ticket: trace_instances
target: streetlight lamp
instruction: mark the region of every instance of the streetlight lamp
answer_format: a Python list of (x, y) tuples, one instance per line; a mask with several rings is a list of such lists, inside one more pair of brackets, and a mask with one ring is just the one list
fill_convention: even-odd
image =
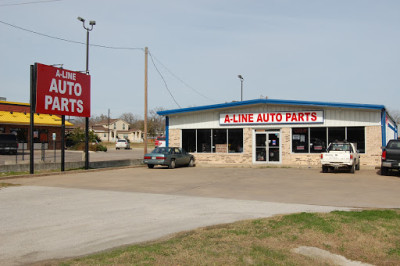
[[(83, 17), (78, 17), (77, 19), (82, 22), (83, 26), (87, 33), (86, 38), (86, 73), (88, 76), (89, 72), (89, 33), (93, 28), (93, 26), (97, 24), (96, 23), (95, 21), (89, 21), (89, 23), (90, 27), (86, 27), (85, 23), (85, 19), (81, 18)], [(85, 170), (89, 169), (89, 117), (86, 117), (85, 120)]]
[(243, 79), (242, 75), (238, 75), (238, 77), (241, 81), (241, 101), (243, 101), (243, 83), (244, 77)]

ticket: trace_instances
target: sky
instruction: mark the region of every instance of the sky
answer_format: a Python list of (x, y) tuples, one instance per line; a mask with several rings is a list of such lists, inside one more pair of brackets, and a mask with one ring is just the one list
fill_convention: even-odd
[(29, 102), (30, 78), (29, 67), (36, 62), (49, 65), (62, 64), (65, 69), (84, 72), (86, 65), (86, 32), (77, 16), (97, 22), (90, 34), (90, 45), (89, 64), (91, 79), (91, 116), (107, 114), (109, 108), (113, 119), (126, 112), (144, 116), (144, 82), (145, 62), (144, 47), (148, 47), (150, 54), (148, 61), (148, 110), (157, 108), (172, 109), (239, 101), (241, 97), (241, 82), (237, 75), (243, 75), (243, 101), (261, 98), (385, 105), (390, 110), (399, 110), (400, 62), (400, 0), (378, 0), (204, 0), (196, 1), (174, 0), (145, 0), (0, 0), (0, 96), (14, 102)]

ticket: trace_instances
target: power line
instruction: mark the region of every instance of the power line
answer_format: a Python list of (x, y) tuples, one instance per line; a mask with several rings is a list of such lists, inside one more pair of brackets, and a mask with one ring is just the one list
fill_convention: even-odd
[(181, 107), (176, 100), (169, 89), (167, 84), (163, 76), (159, 70), (158, 69), (153, 59), (153, 57), (151, 53), (149, 52), (150, 57), (153, 64), (156, 70), (162, 79), (164, 83), (167, 90), (172, 98), (179, 108), (181, 108)]
[(62, 1), (64, 0), (45, 0), (43, 1), (37, 1), (25, 2), (10, 4), (0, 4), (0, 6), (16, 6), (20, 5), (37, 4), (51, 2), (55, 2)]
[[(86, 43), (78, 41), (70, 40), (63, 38), (57, 37), (31, 30), (18, 26), (2, 21), (0, 21), (0, 23), (8, 26), (34, 34), (52, 39), (54, 39), (77, 44), (86, 45)], [(94, 44), (88, 44), (93, 47), (97, 47), (109, 49), (120, 50), (140, 50), (144, 51), (144, 49), (142, 48), (128, 47), (117, 47), (109, 46)]]
[[(48, 38), (77, 44), (86, 45), (86, 43), (78, 41), (71, 40), (54, 36), (27, 29), (22, 27), (5, 22), (0, 20), (0, 23), (8, 26), (34, 34)], [(201, 96), (205, 98), (214, 102), (216, 102), (215, 101), (208, 97), (202, 94), (198, 91), (193, 88), (176, 75), (164, 65), (161, 61), (154, 57), (169, 73), (181, 82), (186, 86)], [(108, 49), (119, 50), (139, 50), (144, 51), (144, 48), (130, 47), (121, 47), (109, 46), (94, 44), (89, 44), (90, 46)], [(153, 56), (151, 53), (149, 53), (153, 64), (156, 70), (162, 79), (164, 83), (167, 90), (176, 104), (181, 108), (181, 107), (176, 100), (169, 89), (167, 84), (166, 81), (157, 67), (154, 61)]]
[(216, 101), (204, 95), (189, 85), (176, 75), (171, 71), (159, 60), (154, 56), (154, 59), (160, 64), (173, 76), (178, 80), (184, 84), (187, 87), (192, 90), (199, 95), (215, 103), (216, 103)]

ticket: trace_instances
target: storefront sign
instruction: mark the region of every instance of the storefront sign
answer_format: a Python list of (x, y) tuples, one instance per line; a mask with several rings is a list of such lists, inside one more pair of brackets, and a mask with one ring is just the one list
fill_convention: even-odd
[(36, 112), (38, 113), (64, 115), (84, 117), (90, 117), (90, 76), (82, 73), (72, 71), (36, 63)]
[(240, 125), (263, 124), (299, 124), (324, 123), (324, 111), (298, 111), (294, 112), (280, 112), (258, 113), (240, 113), (220, 114), (220, 125)]

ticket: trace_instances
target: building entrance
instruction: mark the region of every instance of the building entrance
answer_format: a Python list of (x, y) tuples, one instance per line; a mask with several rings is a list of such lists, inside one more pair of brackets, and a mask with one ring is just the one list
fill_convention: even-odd
[(270, 131), (266, 132), (255, 132), (255, 147), (254, 162), (275, 162), (279, 163), (281, 161), (280, 156), (280, 131)]

